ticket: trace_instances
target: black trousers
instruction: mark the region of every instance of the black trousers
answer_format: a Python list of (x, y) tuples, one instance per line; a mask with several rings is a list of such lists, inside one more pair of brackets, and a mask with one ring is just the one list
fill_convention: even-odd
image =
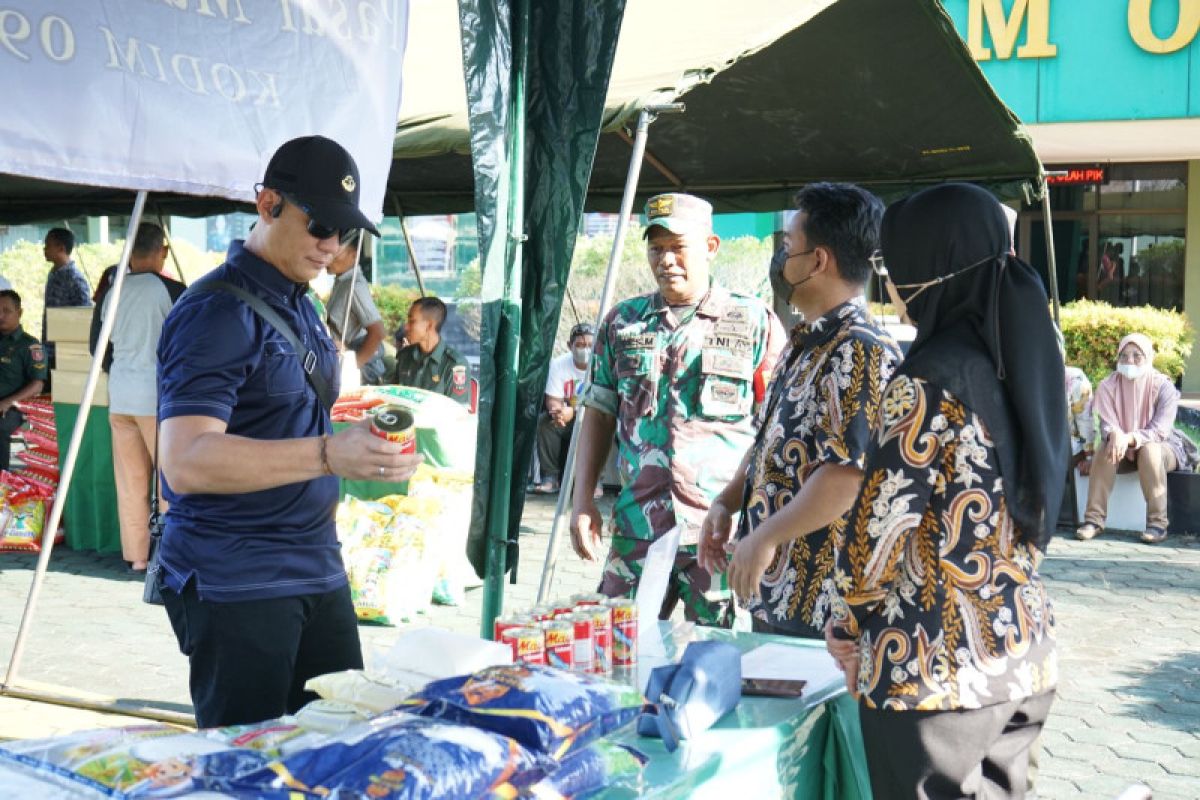
[(1054, 697), (1053, 691), (1032, 697), (973, 710), (933, 712), (869, 710), (860, 705), (859, 711), (873, 794), (876, 800), (906, 799), (941, 800), (964, 798), (991, 800), (1026, 797), (1029, 749), (1041, 732)]
[(296, 711), (317, 696), (302, 689), (309, 679), (326, 673), (362, 668), (363, 663), (356, 619), (348, 586), (328, 593), (227, 603), (201, 601), (192, 581), (180, 595), (163, 586), (164, 603), (182, 653), (188, 657), (190, 666), (189, 684), (198, 727), (208, 728), (263, 721)]
[(11, 449), (11, 435), (25, 422), (25, 418), (21, 411), (15, 408), (11, 408), (0, 417), (0, 470), (6, 470), (10, 469)]
[(541, 477), (543, 481), (559, 481), (562, 475), (575, 419), (564, 427), (559, 427), (553, 423), (548, 413), (543, 412), (539, 418), (536, 433), (536, 438)]

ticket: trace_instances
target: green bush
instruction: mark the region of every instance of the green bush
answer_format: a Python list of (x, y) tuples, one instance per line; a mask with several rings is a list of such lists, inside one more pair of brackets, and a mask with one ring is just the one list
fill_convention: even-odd
[[(51, 266), (42, 255), (42, 243), (23, 241), (0, 253), (0, 274), (9, 280), (22, 299), (23, 315), (22, 324), (26, 331), (40, 337), (45, 283)], [(124, 240), (118, 240), (107, 244), (90, 243), (78, 245), (72, 255), (76, 263), (86, 275), (93, 291), (104, 269), (119, 261), (124, 245)], [(172, 241), (172, 248), (187, 283), (191, 283), (224, 261), (224, 253), (202, 252), (184, 240)], [(177, 275), (175, 260), (168, 256), (165, 269), (169, 275)]]
[(1181, 377), (1193, 344), (1194, 332), (1183, 313), (1149, 307), (1114, 307), (1102, 302), (1081, 300), (1062, 306), (1061, 323), (1067, 354), (1067, 364), (1082, 368), (1094, 385), (1113, 372), (1119, 341), (1128, 333), (1142, 333), (1150, 338), (1155, 348), (1154, 368), (1176, 381)]
[(373, 299), (383, 319), (388, 340), (396, 329), (406, 321), (409, 308), (414, 301), (420, 297), (420, 293), (416, 288), (412, 288), (390, 285), (372, 287), (372, 293)]

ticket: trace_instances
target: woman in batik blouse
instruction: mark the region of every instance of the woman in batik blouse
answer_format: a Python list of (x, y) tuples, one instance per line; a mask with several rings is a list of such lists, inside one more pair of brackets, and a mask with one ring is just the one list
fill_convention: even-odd
[(1032, 268), (1012, 255), (1010, 233), (999, 203), (987, 191), (964, 184), (945, 184), (891, 205), (884, 218), (881, 241), (893, 299), (918, 327), (915, 341), (885, 392), (875, 435), (867, 452), (864, 483), (840, 542), (831, 586), (833, 618), (826, 637), (857, 698), (875, 798), (1024, 797), (1029, 749), (1047, 716), (1057, 680), (1053, 612), (1037, 570), (1056, 521), (1067, 472), (1069, 446), (1063, 366), (1042, 284)]

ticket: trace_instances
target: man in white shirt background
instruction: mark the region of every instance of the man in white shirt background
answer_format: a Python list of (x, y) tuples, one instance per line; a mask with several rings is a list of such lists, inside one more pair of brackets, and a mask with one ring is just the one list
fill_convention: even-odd
[(571, 329), (568, 340), (569, 352), (551, 360), (545, 393), (545, 411), (539, 419), (537, 430), (537, 447), (541, 481), (533, 491), (549, 495), (558, 491), (578, 406), (587, 380), (595, 332), (592, 325), (583, 322)]
[[(152, 223), (142, 223), (135, 236), (129, 266), (111, 336), (111, 363), (106, 362), (109, 373), (109, 420), (112, 433), (113, 464), (123, 558), (137, 571), (145, 570), (149, 548), (149, 486), (154, 473), (153, 463), (156, 435), (157, 394), (157, 348), (163, 324), (174, 303), (187, 287), (161, 274), (168, 251), (163, 229)], [(111, 313), (111, 295), (107, 293), (98, 309), (100, 321)], [(93, 330), (97, 334), (100, 326), (94, 323)], [(165, 510), (165, 501), (160, 501), (160, 509)]]

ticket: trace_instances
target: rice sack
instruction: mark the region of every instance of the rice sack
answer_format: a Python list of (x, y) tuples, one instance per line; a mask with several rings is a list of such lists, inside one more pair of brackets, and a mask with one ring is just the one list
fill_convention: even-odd
[(555, 767), (549, 760), (530, 752), (508, 737), (446, 721), (422, 718), (396, 711), (353, 727), (329, 739), (323, 746), (295, 753), (242, 777), (230, 787), (243, 792), (257, 789), (292, 790), (336, 800), (365, 797), (392, 800), (421, 800), (477, 798), (497, 794), (510, 796), (538, 780)]
[(640, 712), (644, 701), (638, 690), (596, 676), (566, 671), (545, 666), (520, 664), (490, 667), (472, 674), (433, 682), (407, 700), (406, 707), (421, 715), (462, 722), (512, 737), (531, 750), (559, 759), (632, 722)]
[(635, 791), (639, 788), (647, 757), (634, 748), (602, 740), (569, 755), (553, 774), (530, 787), (520, 796), (546, 800), (581, 800), (608, 788), (621, 787)]

